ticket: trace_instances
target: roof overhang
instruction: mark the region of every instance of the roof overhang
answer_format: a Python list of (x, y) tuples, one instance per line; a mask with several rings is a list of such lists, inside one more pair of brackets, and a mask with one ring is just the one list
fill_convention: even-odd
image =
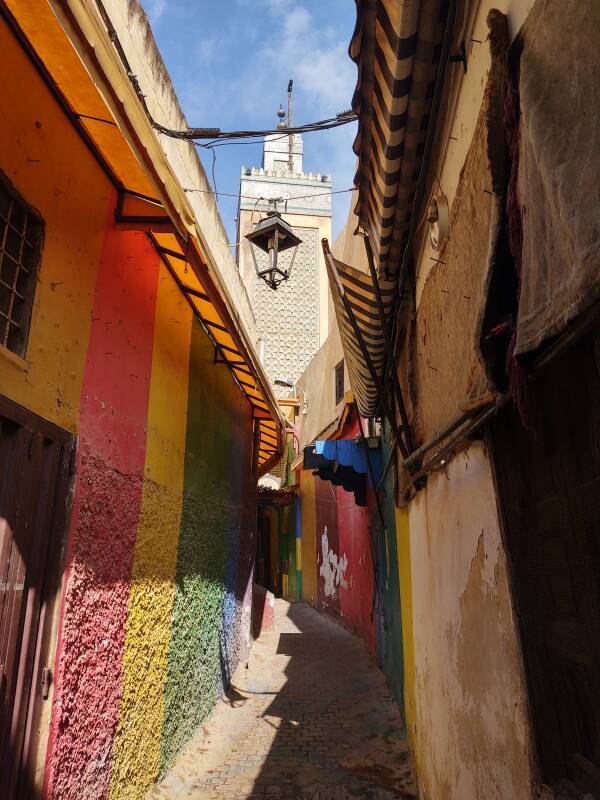
[(315, 470), (317, 475), (323, 480), (327, 480), (336, 486), (341, 486), (345, 491), (353, 493), (357, 506), (365, 506), (367, 502), (368, 470), (369, 471), (367, 454), (361, 441), (356, 439), (349, 440), (325, 440), (317, 441), (304, 448), (304, 470)]
[(278, 459), (283, 447), (283, 420), (268, 381), (224, 283), (193, 209), (166, 156), (112, 42), (95, 2), (85, 0), (4, 0), (0, 12), (17, 35), (65, 112), (119, 192), (119, 201), (116, 213), (117, 222), (123, 226), (146, 231), (215, 345), (215, 360), (227, 365), (240, 389), (251, 405), (257, 433), (256, 468), (261, 475)]

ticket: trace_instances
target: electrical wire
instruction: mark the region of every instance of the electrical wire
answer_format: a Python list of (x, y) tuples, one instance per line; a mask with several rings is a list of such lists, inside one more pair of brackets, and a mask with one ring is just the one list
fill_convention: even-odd
[(326, 130), (338, 127), (357, 120), (356, 114), (351, 109), (341, 112), (332, 117), (298, 126), (286, 128), (284, 135), (281, 128), (256, 130), (223, 131), (219, 128), (199, 127), (192, 127), (185, 130), (177, 130), (169, 128), (157, 122), (151, 114), (137, 77), (132, 69), (115, 27), (106, 9), (102, 0), (96, 0), (96, 4), (109, 36), (118, 54), (131, 85), (134, 90), (147, 118), (155, 130), (168, 137), (193, 142), (198, 139), (225, 140), (254, 138), (274, 134), (285, 136), (320, 130)]
[(222, 140), (233, 140), (253, 138), (279, 134), (287, 136), (317, 131), (328, 130), (342, 126), (357, 120), (357, 116), (351, 111), (345, 111), (339, 115), (299, 126), (285, 128), (286, 134), (281, 134), (281, 128), (272, 129), (254, 130), (223, 131), (219, 128), (206, 128), (192, 127), (185, 130), (176, 130), (166, 127), (154, 120), (148, 111), (149, 119), (156, 130), (166, 136), (177, 139), (194, 141), (199, 139)]
[[(254, 139), (245, 139), (238, 141), (220, 141), (216, 139), (208, 143), (194, 142), (197, 147), (205, 148), (214, 147), (237, 146), (252, 145), (263, 144), (264, 140), (264, 137), (258, 137)], [(289, 138), (287, 133), (270, 140), (273, 142)]]
[[(354, 187), (346, 189), (327, 192), (315, 193), (296, 197), (284, 198), (268, 198), (262, 197), (257, 199), (276, 201), (281, 202), (294, 200), (307, 199), (317, 197), (321, 197), (325, 194), (340, 194), (354, 191)], [(218, 192), (211, 189), (189, 188), (184, 188), (184, 192), (195, 193), (204, 193), (237, 198), (237, 199), (256, 200), (255, 196), (242, 195), (242, 194), (222, 192)]]
[(215, 169), (217, 156), (213, 146), (210, 147), (212, 155), (212, 167), (211, 165), (212, 180), (214, 192), (215, 195), (218, 195), (217, 185), (216, 184)]
[[(261, 197), (257, 198), (254, 207), (252, 211), (250, 222), (250, 227), (252, 227), (254, 223), (253, 222), (254, 216), (258, 203), (262, 200), (268, 199), (261, 196)], [(219, 239), (220, 244), (226, 247), (237, 247), (242, 243), (242, 238), (233, 244), (223, 241)]]

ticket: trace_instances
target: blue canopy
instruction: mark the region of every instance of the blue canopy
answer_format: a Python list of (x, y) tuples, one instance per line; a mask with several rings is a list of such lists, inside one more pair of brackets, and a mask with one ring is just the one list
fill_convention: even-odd
[[(360, 506), (366, 506), (366, 497), (369, 474), (369, 466), (364, 446), (360, 440), (320, 440), (304, 448), (304, 469), (316, 469), (320, 478), (331, 481), (334, 485), (341, 486), (347, 491), (354, 493), (356, 504)], [(381, 473), (381, 457), (379, 448), (369, 448), (369, 454), (376, 481)]]

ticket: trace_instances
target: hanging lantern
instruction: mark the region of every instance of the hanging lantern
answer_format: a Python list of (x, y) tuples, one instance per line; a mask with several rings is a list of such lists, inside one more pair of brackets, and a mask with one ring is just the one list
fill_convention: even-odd
[[(266, 282), (269, 287), (276, 290), (281, 282), (289, 279), (298, 247), (303, 241), (295, 235), (289, 224), (285, 222), (277, 211), (270, 210), (267, 214), (245, 238), (249, 240), (257, 276)], [(284, 269), (279, 264), (279, 254), (293, 248), (289, 266)], [(267, 254), (269, 258), (266, 266), (259, 263), (256, 256), (255, 247)]]

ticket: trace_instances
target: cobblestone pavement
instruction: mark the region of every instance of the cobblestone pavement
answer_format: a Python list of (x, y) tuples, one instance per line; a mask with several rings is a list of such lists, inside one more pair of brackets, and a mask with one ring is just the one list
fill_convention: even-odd
[(282, 600), (276, 601), (276, 630), (262, 634), (253, 646), (248, 668), (243, 664), (234, 677), (230, 690), (163, 780), (149, 795), (154, 800), (189, 798), (196, 800), (243, 800), (249, 798), (320, 800), (387, 800), (416, 797), (402, 722), (380, 671), (370, 663), (362, 641), (304, 604), (290, 605)]

